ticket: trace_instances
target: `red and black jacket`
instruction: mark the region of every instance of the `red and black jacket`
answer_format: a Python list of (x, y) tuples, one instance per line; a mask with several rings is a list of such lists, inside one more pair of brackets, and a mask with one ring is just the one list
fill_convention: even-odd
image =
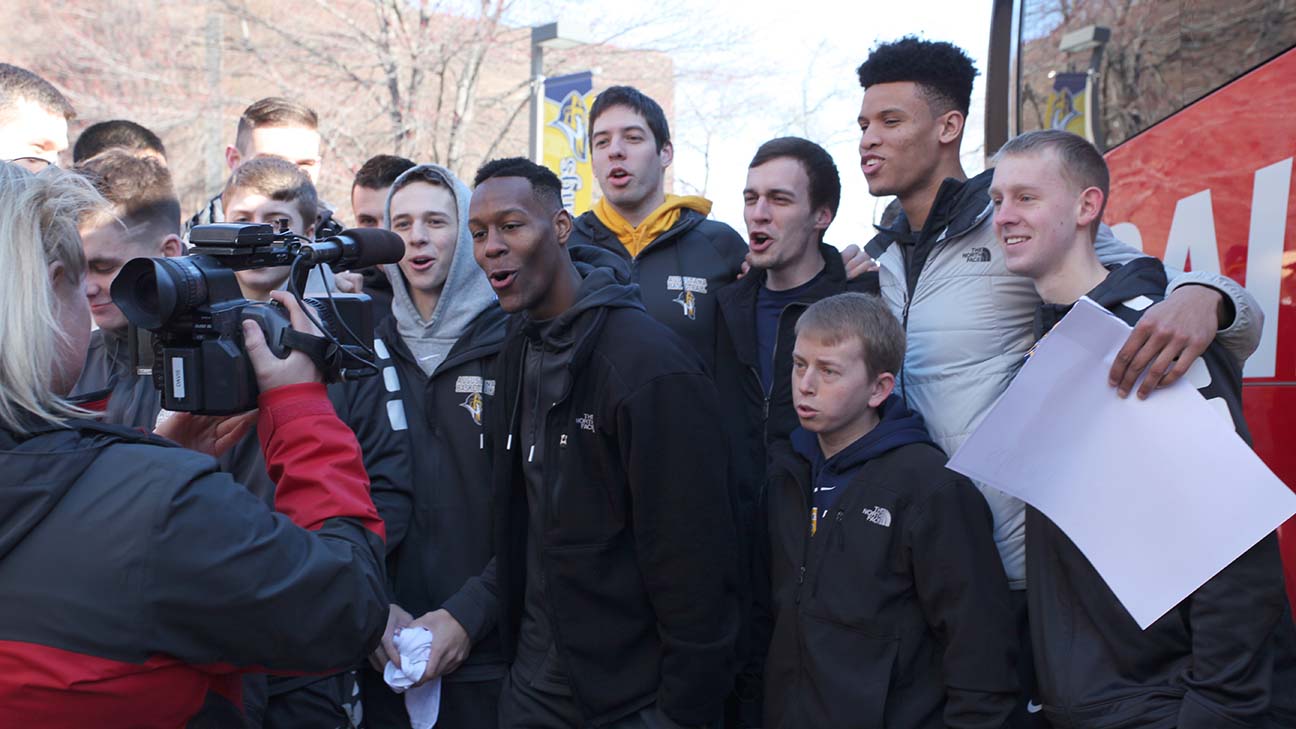
[(371, 501), (355, 437), (335, 416), (321, 384), (281, 387), (261, 396), (258, 428), (272, 477), (277, 481), (276, 514), (219, 469), (214, 459), (124, 428), (78, 420), (19, 433), (0, 431), (0, 724), (48, 727), (182, 727), (212, 691), (238, 705), (238, 674), (249, 671), (332, 672), (361, 660), (380, 637), (388, 614), (382, 571), (384, 528)]

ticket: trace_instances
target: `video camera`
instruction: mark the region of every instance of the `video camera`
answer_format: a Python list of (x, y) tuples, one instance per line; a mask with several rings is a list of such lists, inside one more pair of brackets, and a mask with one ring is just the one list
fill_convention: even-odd
[[(179, 258), (137, 258), (127, 262), (111, 286), (112, 299), (135, 328), (152, 331), (151, 355), (154, 366), (150, 368), (165, 409), (206, 414), (230, 414), (254, 409), (259, 389), (243, 340), (241, 321), (249, 318), (260, 326), (271, 351), (282, 359), (297, 349), (311, 356), (329, 383), (378, 373), (372, 348), (374, 319), (371, 298), (363, 294), (335, 294), (329, 290), (324, 297), (302, 297), (302, 290), (312, 267), (323, 263), (338, 271), (400, 261), (405, 244), (396, 234), (380, 229), (353, 229), (314, 242), (292, 233), (278, 233), (268, 224), (225, 223), (195, 226), (190, 232), (191, 253)], [(253, 302), (243, 297), (235, 271), (276, 266), (290, 266), (289, 289), (324, 337), (303, 334), (292, 328), (286, 310), (277, 303)]]

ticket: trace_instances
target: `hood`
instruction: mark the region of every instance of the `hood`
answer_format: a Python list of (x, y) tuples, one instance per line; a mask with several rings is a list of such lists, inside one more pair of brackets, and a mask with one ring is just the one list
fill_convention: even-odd
[(704, 219), (712, 209), (712, 202), (702, 196), (688, 196), (666, 195), (664, 202), (647, 216), (638, 226), (633, 226), (614, 209), (606, 197), (600, 199), (592, 211), (594, 218), (616, 237), (632, 257), (637, 257), (642, 251), (676, 226), (685, 212), (692, 211), (700, 214)]
[[(429, 377), (444, 360), (457, 340), (479, 314), (496, 300), (488, 280), (475, 261), (467, 223), (470, 192), (467, 186), (444, 167), (432, 164), (416, 165), (398, 177), (390, 189), (395, 190), (406, 178), (431, 176), (439, 179), (449, 188), (456, 203), (459, 227), (453, 258), (443, 291), (430, 317), (424, 321), (413, 301), (398, 264), (386, 264), (382, 267), (392, 284), (392, 313), (397, 325), (397, 331), (409, 348), (421, 370)], [(384, 223), (390, 227), (391, 192), (389, 192), (384, 211)]]
[(924, 420), (918, 413), (909, 409), (898, 395), (892, 394), (880, 407), (880, 421), (874, 428), (854, 443), (828, 459), (824, 460), (815, 434), (800, 428), (793, 431), (791, 439), (794, 450), (812, 463), (816, 474), (823, 472), (830, 476), (852, 471), (867, 462), (897, 448), (914, 443), (925, 443), (934, 444), (927, 431)]
[[(1164, 296), (1169, 281), (1161, 260), (1149, 257), (1140, 257), (1118, 267), (1112, 268), (1108, 276), (1086, 295), (1098, 304), (1111, 311), (1126, 302), (1141, 296), (1147, 297), (1154, 302), (1160, 301)], [(1045, 304), (1040, 305), (1036, 313), (1036, 334), (1037, 340), (1045, 334), (1072, 309), (1074, 304)]]
[(569, 348), (575, 341), (579, 333), (577, 325), (583, 318), (585, 313), (598, 308), (631, 308), (644, 309), (638, 285), (634, 283), (628, 264), (620, 257), (602, 248), (586, 245), (569, 246), (569, 254), (582, 280), (578, 289), (575, 304), (554, 319), (544, 322), (534, 322), (523, 314), (525, 331), (529, 337), (541, 341), (547, 349), (556, 351)]
[(59, 426), (42, 425), (34, 428), (33, 437), (17, 436), (7, 430), (0, 429), (0, 460), (4, 467), (4, 476), (0, 478), (0, 560), (2, 560), (42, 522), (95, 460), (99, 450), (110, 441), (91, 433), (82, 433)]

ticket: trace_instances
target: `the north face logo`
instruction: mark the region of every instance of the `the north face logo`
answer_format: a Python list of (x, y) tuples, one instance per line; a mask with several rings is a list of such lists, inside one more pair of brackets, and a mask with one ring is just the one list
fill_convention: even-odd
[(866, 517), (869, 522), (885, 527), (890, 527), (892, 519), (890, 511), (884, 507), (880, 506), (876, 506), (872, 508), (865, 508), (861, 511)]
[(591, 432), (595, 432), (594, 418), (592, 414), (587, 413), (583, 415), (583, 417), (577, 419), (576, 422), (582, 430), (586, 430)]
[(966, 261), (972, 263), (987, 263), (991, 261), (991, 254), (989, 249), (984, 247), (974, 247), (965, 252), (963, 256)]

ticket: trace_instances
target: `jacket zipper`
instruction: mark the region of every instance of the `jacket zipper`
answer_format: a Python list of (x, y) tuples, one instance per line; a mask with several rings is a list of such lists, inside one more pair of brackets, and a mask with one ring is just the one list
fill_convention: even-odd
[(833, 521), (828, 524), (828, 531), (824, 536), (824, 546), (820, 553), (814, 576), (811, 596), (816, 597), (824, 564), (827, 560), (827, 552), (832, 549), (834, 544), (838, 544), (838, 551), (844, 552), (845, 542), (844, 538), (841, 534), (843, 528), (841, 524), (846, 513), (844, 509), (837, 508)]

